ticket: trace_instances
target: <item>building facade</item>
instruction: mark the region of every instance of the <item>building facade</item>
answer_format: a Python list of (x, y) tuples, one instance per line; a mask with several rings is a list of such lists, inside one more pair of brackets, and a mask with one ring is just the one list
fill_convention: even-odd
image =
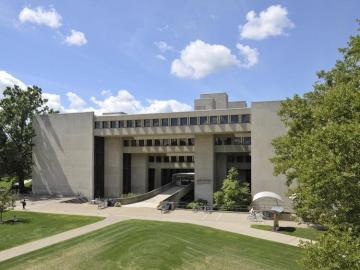
[(194, 187), (194, 198), (212, 202), (213, 193), (220, 188), (229, 168), (234, 167), (238, 169), (240, 181), (247, 181), (250, 185), (252, 194), (262, 191), (272, 191), (285, 196), (286, 188), (284, 176), (273, 176), (273, 167), (269, 159), (273, 155), (272, 139), (283, 134), (285, 130), (277, 114), (281, 102), (253, 102), (249, 108), (244, 101), (229, 101), (226, 93), (201, 94), (194, 102), (194, 111), (150, 114), (137, 114), (111, 113), (97, 116), (92, 112), (57, 114), (37, 116), (33, 122), (35, 132), (33, 152), (33, 193), (38, 194), (76, 195), (81, 194), (89, 198), (98, 197), (117, 197), (125, 193), (144, 193), (169, 183), (174, 173), (195, 172)]

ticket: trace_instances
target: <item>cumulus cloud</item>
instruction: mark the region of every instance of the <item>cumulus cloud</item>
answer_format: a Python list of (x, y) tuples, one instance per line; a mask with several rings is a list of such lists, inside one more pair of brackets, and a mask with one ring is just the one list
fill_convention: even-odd
[(192, 109), (190, 105), (174, 100), (148, 100), (149, 105), (143, 108), (140, 112), (143, 113), (153, 113), (170, 112), (189, 111)]
[(258, 54), (257, 50), (241, 44), (236, 44), (239, 51), (240, 59), (232, 53), (230, 49), (222, 45), (206, 43), (200, 40), (197, 40), (192, 42), (181, 51), (180, 58), (173, 60), (171, 67), (171, 73), (176, 76), (181, 78), (200, 79), (210, 74), (229, 67), (233, 66), (249, 68), (258, 62)]
[(285, 29), (290, 29), (294, 27), (294, 23), (288, 18), (288, 13), (286, 8), (279, 5), (273, 5), (262, 11), (257, 15), (255, 11), (251, 11), (247, 13), (246, 18), (247, 22), (243, 25), (239, 25), (240, 35), (242, 39), (250, 39), (259, 40), (264, 39), (271, 36), (277, 36), (285, 34)]
[(26, 7), (25, 6), (20, 12), (18, 17), (21, 23), (25, 23), (27, 22), (39, 25), (43, 25), (47, 26), (51, 28), (58, 28), (62, 25), (61, 20), (62, 22), (62, 18), (61, 16), (54, 8), (46, 9), (39, 7), (33, 9)]
[(71, 29), (71, 34), (65, 37), (65, 43), (71, 46), (82, 46), (86, 44), (87, 42), (87, 40), (84, 33), (76, 30)]
[(11, 86), (9, 87), (13, 87), (15, 85), (19, 86), (20, 88), (25, 89), (26, 87), (26, 85), (20, 80), (14, 77), (14, 76), (7, 72), (3, 70), (0, 70), (0, 97), (2, 97), (2, 94), (6, 87)]

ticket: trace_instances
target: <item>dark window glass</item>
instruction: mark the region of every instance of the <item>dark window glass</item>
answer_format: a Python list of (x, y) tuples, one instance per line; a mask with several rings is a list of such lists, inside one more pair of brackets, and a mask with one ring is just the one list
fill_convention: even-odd
[(201, 116), (200, 119), (200, 125), (203, 125), (208, 124), (208, 120), (207, 116)]
[(139, 120), (135, 120), (135, 127), (141, 127), (142, 126), (141, 123), (143, 121)]
[(197, 119), (199, 118), (195, 117), (190, 117), (190, 125), (197, 125), (198, 124), (198, 120)]
[(179, 156), (179, 162), (185, 162), (185, 157), (183, 156)]
[(125, 140), (123, 141), (124, 147), (128, 147), (129, 145), (129, 140)]
[(235, 160), (234, 156), (229, 155), (228, 157), (227, 155), (227, 162), (232, 163), (236, 162), (235, 161)]
[(193, 146), (195, 143), (195, 139), (193, 138), (189, 138), (188, 140), (188, 144), (189, 146)]
[(168, 119), (167, 118), (163, 118), (162, 120), (161, 118), (161, 125), (164, 126), (168, 126)]
[(187, 117), (184, 117), (180, 118), (180, 125), (183, 126), (187, 125), (188, 123), (188, 118)]
[(245, 115), (241, 115), (241, 122), (244, 123), (250, 123), (250, 115), (248, 114), (243, 114)]
[(109, 122), (107, 121), (103, 121), (102, 124), (102, 128), (109, 128)]
[(164, 156), (164, 163), (169, 163), (169, 156)]
[(228, 116), (226, 115), (221, 115), (220, 118), (220, 124), (228, 124)]
[(132, 128), (133, 126), (133, 120), (128, 120), (126, 121), (127, 125), (127, 128)]
[(171, 139), (171, 146), (177, 146), (178, 145), (177, 140), (178, 139)]
[(242, 163), (243, 161), (243, 156), (237, 156), (236, 159), (237, 163)]
[(149, 156), (149, 162), (152, 163), (154, 162), (154, 156)]
[(152, 140), (146, 140), (146, 145), (148, 146), (152, 146)]
[(241, 145), (242, 143), (242, 142), (241, 138), (237, 137), (234, 137), (236, 138), (233, 138), (233, 144), (236, 145)]
[(162, 157), (160, 156), (156, 156), (156, 163), (161, 163), (162, 159)]
[(175, 156), (171, 156), (171, 162), (173, 163), (177, 162), (177, 157)]
[(95, 129), (100, 129), (101, 127), (101, 122), (97, 121), (95, 123)]
[(178, 118), (171, 118), (171, 126), (177, 126), (178, 124)]
[(218, 123), (217, 116), (210, 116), (210, 124), (217, 124)]
[(124, 128), (124, 122), (125, 121), (121, 120), (119, 121), (118, 122), (118, 127), (120, 128)]
[(223, 145), (223, 141), (222, 138), (217, 137), (216, 139), (215, 137), (215, 145)]
[(111, 129), (112, 128), (116, 128), (116, 121), (111, 121), (110, 124)]
[(186, 162), (191, 163), (193, 162), (193, 156), (187, 156), (186, 158)]
[(250, 163), (251, 161), (251, 156), (249, 155), (247, 156), (245, 156), (245, 162)]
[(145, 119), (144, 122), (144, 127), (150, 127), (151, 126), (151, 122), (150, 119)]
[(155, 127), (159, 126), (159, 119), (153, 119), (152, 121), (153, 123), (154, 128)]
[(159, 139), (155, 139), (154, 142), (155, 147), (156, 146), (160, 146), (161, 144), (160, 145), (160, 140)]
[(179, 139), (179, 145), (181, 146), (185, 146), (186, 144), (186, 139)]
[(224, 144), (225, 145), (231, 145), (232, 143), (232, 138), (231, 137), (227, 137), (226, 139), (225, 137)]
[(139, 140), (139, 146), (144, 146), (144, 140)]
[(168, 139), (163, 139), (163, 146), (169, 146), (170, 144), (170, 140)]
[(239, 116), (237, 115), (231, 115), (230, 118), (230, 120), (232, 124), (240, 122), (239, 121)]
[(251, 145), (251, 137), (243, 137), (243, 144), (246, 145)]
[(136, 142), (136, 140), (131, 140), (131, 146), (134, 147), (137, 145)]

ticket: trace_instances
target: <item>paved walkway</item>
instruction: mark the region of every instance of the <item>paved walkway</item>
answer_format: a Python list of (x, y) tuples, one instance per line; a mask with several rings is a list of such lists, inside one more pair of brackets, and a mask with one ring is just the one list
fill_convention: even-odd
[[(5, 250), (0, 252), (0, 262), (32, 251), (64, 241), (90, 232), (124, 220), (131, 219), (153, 220), (164, 221), (188, 223), (201, 225), (263, 239), (277, 242), (294, 246), (298, 245), (300, 240), (307, 241), (308, 240), (283, 234), (260, 230), (250, 228), (251, 224), (247, 219), (247, 213), (242, 213), (216, 212), (210, 213), (198, 212), (194, 212), (190, 210), (178, 210), (172, 211), (166, 214), (161, 214), (159, 210), (143, 207), (132, 208), (128, 207), (123, 207), (119, 208), (113, 207), (100, 210), (96, 206), (88, 204), (77, 204), (61, 203), (62, 199), (54, 200), (40, 200), (28, 202), (28, 211), (51, 213), (82, 215), (102, 216), (106, 218), (102, 221), (38, 240)], [(306, 227), (305, 225), (299, 225), (293, 222), (280, 221), (281, 226)], [(273, 221), (265, 221), (260, 223), (271, 225)], [(19, 205), (16, 210), (21, 210)]]

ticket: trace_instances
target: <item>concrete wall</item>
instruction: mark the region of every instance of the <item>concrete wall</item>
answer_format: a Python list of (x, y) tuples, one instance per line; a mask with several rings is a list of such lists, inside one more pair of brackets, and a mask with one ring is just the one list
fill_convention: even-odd
[(272, 140), (276, 137), (283, 135), (286, 131), (277, 114), (280, 107), (280, 102), (254, 102), (252, 105), (252, 129), (251, 134), (252, 138), (251, 155), (252, 163), (251, 161), (252, 179), (252, 195), (262, 191), (271, 191), (280, 195), (285, 199), (287, 198), (286, 193), (287, 192), (286, 179), (284, 175), (276, 176), (273, 175), (273, 165), (269, 159), (273, 156), (273, 148), (271, 144)]
[(122, 194), (123, 188), (123, 155), (122, 151), (123, 145), (122, 139), (118, 137), (105, 137), (104, 144), (104, 167), (105, 165), (104, 172), (104, 185), (105, 197), (118, 197)]
[(215, 191), (220, 190), (221, 186), (222, 188), (223, 181), (226, 177), (227, 169), (227, 158), (226, 154), (216, 154), (216, 176)]
[(203, 199), (207, 200), (211, 205), (213, 201), (213, 196), (215, 176), (215, 172), (214, 139), (214, 135), (200, 135), (195, 137), (195, 180), (194, 193), (195, 199)]
[(47, 194), (45, 195), (58, 194), (72, 196), (79, 192), (89, 198), (93, 197), (93, 157), (94, 146), (93, 123), (93, 112), (88, 113), (62, 114), (57, 114), (38, 116), (33, 119), (33, 127), (36, 135), (33, 140), (33, 168), (32, 172), (33, 184), (33, 192), (36, 194)]
[(131, 157), (131, 189), (132, 193), (138, 193), (138, 194), (147, 192), (148, 174), (148, 164), (147, 155), (143, 154), (132, 154)]

